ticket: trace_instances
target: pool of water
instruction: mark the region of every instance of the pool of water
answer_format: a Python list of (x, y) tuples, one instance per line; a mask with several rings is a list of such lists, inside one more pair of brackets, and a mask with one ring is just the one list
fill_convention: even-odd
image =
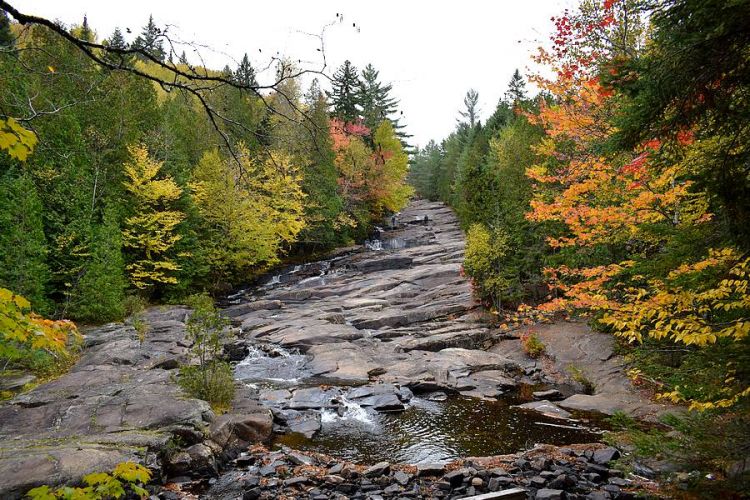
[(439, 402), (416, 397), (412, 400), (405, 411), (398, 413), (377, 413), (351, 405), (342, 416), (332, 412), (322, 414), (322, 431), (312, 438), (293, 433), (276, 436), (275, 444), (327, 454), (345, 460), (363, 463), (386, 461), (394, 463), (428, 463), (449, 461), (460, 457), (497, 455), (516, 452), (539, 443), (560, 445), (600, 441), (600, 432), (590, 423), (557, 420), (513, 407), (513, 401), (487, 401), (458, 396)]

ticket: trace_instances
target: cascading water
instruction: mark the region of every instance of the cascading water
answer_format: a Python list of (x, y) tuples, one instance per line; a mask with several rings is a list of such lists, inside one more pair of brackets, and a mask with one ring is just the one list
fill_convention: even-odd
[(305, 368), (308, 360), (306, 356), (297, 352), (293, 352), (276, 346), (268, 346), (264, 349), (258, 346), (249, 346), (249, 354), (235, 366), (235, 378), (242, 381), (266, 381), (280, 385), (292, 385), (310, 376), (309, 372)]

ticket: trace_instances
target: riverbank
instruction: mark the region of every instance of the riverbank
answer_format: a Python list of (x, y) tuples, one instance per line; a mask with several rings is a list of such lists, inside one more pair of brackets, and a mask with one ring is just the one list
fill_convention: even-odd
[[(470, 284), (460, 271), (465, 240), (453, 213), (442, 204), (416, 201), (401, 213), (394, 227), (383, 232), (379, 243), (335, 254), (326, 260), (292, 267), (262, 284), (232, 296), (223, 312), (232, 322), (234, 338), (225, 348), (226, 358), (236, 363), (237, 393), (231, 413), (217, 417), (204, 402), (186, 397), (175, 383), (176, 368), (190, 361), (184, 325), (190, 311), (180, 306), (148, 309), (143, 318), (149, 327), (142, 341), (131, 324), (119, 323), (87, 330), (85, 352), (71, 372), (0, 406), (0, 495), (14, 499), (33, 486), (76, 481), (86, 473), (111, 469), (117, 462), (133, 460), (150, 466), (160, 481), (195, 486), (214, 478), (214, 486), (248, 472), (255, 464), (272, 465), (275, 452), (258, 451), (254, 459), (241, 454), (253, 443), (270, 442), (273, 436), (305, 435), (305, 447), (314, 455), (322, 437), (351, 447), (347, 452), (325, 449), (339, 458), (316, 459), (331, 477), (332, 463), (373, 462), (361, 449), (376, 445), (396, 468), (410, 464), (462, 464), (472, 447), (449, 445), (461, 426), (438, 421), (453, 417), (445, 398), (463, 398), (468, 406), (463, 415), (478, 415), (465, 439), (483, 439), (498, 425), (513, 433), (513, 440), (481, 449), (488, 454), (512, 454), (514, 460), (527, 460), (525, 448), (552, 440), (575, 464), (556, 464), (557, 447), (537, 448), (536, 454), (551, 453), (541, 468), (518, 466), (508, 484), (491, 483), (498, 487), (518, 486), (537, 496), (542, 489), (567, 491), (574, 496), (615, 490), (622, 473), (590, 470), (592, 456), (575, 453), (574, 443), (587, 443), (597, 436), (595, 426), (543, 399), (557, 390), (575, 398), (546, 368), (518, 357), (513, 349), (497, 350), (513, 340), (491, 328), (473, 297)], [(465, 475), (469, 483), (447, 489), (441, 473), (385, 491), (396, 478), (382, 472), (377, 481), (386, 496), (418, 497), (425, 494), (452, 498), (490, 490), (491, 473), (472, 464), (477, 472)], [(435, 401), (436, 412), (425, 416), (413, 442), (392, 434), (387, 442), (373, 437), (386, 432), (412, 432), (413, 426), (377, 427), (378, 418), (411, 418), (420, 401)], [(267, 468), (256, 486), (272, 486), (257, 493), (270, 498), (307, 489), (308, 483)], [(353, 414), (362, 417), (364, 427), (352, 426), (356, 443), (337, 433)], [(379, 489), (360, 482), (348, 488), (364, 497)], [(350, 494), (329, 487), (316, 496), (321, 499)], [(478, 402), (504, 402), (503, 410), (478, 406)], [(541, 433), (533, 428), (562, 429), (559, 433)], [(167, 489), (158, 494), (165, 498), (177, 493)], [(374, 463), (349, 467), (356, 471)], [(308, 478), (318, 490), (324, 486)]]

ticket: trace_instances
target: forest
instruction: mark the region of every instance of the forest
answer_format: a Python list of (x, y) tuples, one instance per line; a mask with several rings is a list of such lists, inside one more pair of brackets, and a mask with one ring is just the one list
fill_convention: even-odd
[[(220, 84), (200, 96), (168, 91), (132, 73), (105, 71), (81, 50), (42, 27), (22, 28), (3, 15), (2, 89), (3, 133), (11, 135), (25, 126), (33, 131), (33, 154), (16, 148), (1, 156), (0, 217), (4, 229), (0, 238), (0, 284), (31, 301), (37, 313), (84, 322), (103, 322), (123, 318), (130, 301), (178, 301), (199, 290), (224, 294), (284, 259), (321, 252), (362, 239), (387, 212), (400, 210), (412, 192), (404, 183), (408, 160), (404, 135), (396, 117), (398, 104), (371, 64), (361, 71), (347, 62), (334, 73), (332, 91), (326, 96), (315, 78), (307, 90), (300, 87), (300, 70), (288, 61), (277, 61), (275, 89), (262, 96), (249, 90), (259, 87), (246, 53), (238, 67), (216, 71), (188, 65), (184, 55), (168, 54), (159, 28), (150, 19), (132, 43), (136, 54), (104, 54), (121, 64), (168, 80), (167, 70), (137, 51), (140, 45), (156, 60), (192, 74), (218, 75)], [(69, 27), (72, 36), (111, 48), (128, 49), (120, 29), (100, 38), (84, 17), (80, 25)], [(204, 97), (223, 117), (219, 130), (200, 102)], [(238, 89), (222, 82), (238, 82)]]
[(615, 335), (632, 365), (627, 376), (658, 398), (688, 406), (691, 417), (680, 425), (688, 438), (657, 441), (657, 447), (675, 447), (695, 465), (706, 468), (739, 459), (747, 453), (750, 311), (748, 238), (750, 226), (750, 110), (748, 96), (750, 81), (748, 2), (686, 1), (668, 2), (608, 1), (585, 3), (552, 19), (554, 27), (547, 47), (532, 56), (542, 69), (528, 78), (541, 92), (532, 97), (519, 71), (511, 77), (505, 96), (485, 124), (478, 121), (478, 92), (468, 91), (455, 131), (440, 142), (431, 142), (415, 154), (409, 175), (418, 195), (453, 206), (468, 234), (464, 271), (472, 278), (476, 292), (495, 314), (501, 327), (525, 322), (550, 321), (564, 317), (585, 317), (595, 328)]
[[(454, 210), (467, 242), (461, 271), (500, 336), (530, 326), (576, 320), (616, 338), (616, 353), (628, 361), (626, 376), (641, 393), (684, 410), (649, 428), (618, 412), (612, 419), (611, 444), (628, 443), (635, 456), (658, 456), (689, 468), (691, 488), (742, 498), (750, 484), (747, 456), (750, 446), (750, 78), (750, 0), (583, 0), (551, 19), (549, 38), (530, 58), (531, 70), (516, 70), (491, 115), (482, 112), (478, 90), (467, 91), (451, 135), (414, 147), (393, 88), (372, 64), (360, 69), (347, 60), (326, 79), (286, 58), (273, 61), (273, 83), (261, 83), (247, 53), (236, 67), (210, 68), (190, 62), (146, 12), (141, 33), (98, 33), (85, 16), (72, 27), (33, 19), (0, 1), (0, 358), (6, 370), (30, 371), (48, 380), (65, 372), (76, 362), (81, 338), (78, 326), (121, 321), (151, 305), (201, 303), (209, 323), (215, 319), (211, 298), (221, 298), (281, 265), (315, 260), (333, 249), (360, 244), (414, 199), (440, 201)], [(520, 339), (531, 358), (545, 352), (545, 347), (534, 335)], [(716, 474), (727, 480), (713, 490)], [(220, 331), (223, 322), (204, 329)]]

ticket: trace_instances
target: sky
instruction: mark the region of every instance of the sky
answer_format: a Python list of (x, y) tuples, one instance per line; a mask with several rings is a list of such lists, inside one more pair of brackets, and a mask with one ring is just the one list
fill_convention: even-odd
[[(242, 1), (214, 0), (201, 2), (162, 0), (117, 2), (97, 0), (15, 0), (10, 3), (23, 12), (58, 20), (68, 25), (80, 23), (85, 13), (100, 38), (108, 37), (116, 26), (132, 30), (126, 37), (129, 42), (139, 33), (151, 13), (159, 26), (167, 26), (171, 37), (194, 44), (184, 48), (191, 63), (198, 63), (199, 57), (210, 67), (219, 69), (228, 64), (234, 68), (246, 51), (256, 68), (267, 68), (273, 55), (301, 62), (304, 69), (321, 70), (324, 52), (329, 76), (347, 58), (360, 69), (370, 62), (380, 72), (381, 80), (393, 84), (394, 96), (400, 99), (405, 123), (415, 145), (424, 146), (430, 139), (441, 140), (453, 131), (466, 90), (473, 88), (479, 92), (480, 118), (485, 119), (491, 114), (516, 68), (526, 75), (533, 66), (530, 57), (539, 45), (545, 43), (553, 27), (549, 17), (560, 14), (570, 0), (491, 0), (429, 1), (423, 0), (331, 1), (290, 0)], [(272, 79), (274, 70), (268, 69), (262, 75)], [(319, 51), (322, 35), (325, 51)]]

